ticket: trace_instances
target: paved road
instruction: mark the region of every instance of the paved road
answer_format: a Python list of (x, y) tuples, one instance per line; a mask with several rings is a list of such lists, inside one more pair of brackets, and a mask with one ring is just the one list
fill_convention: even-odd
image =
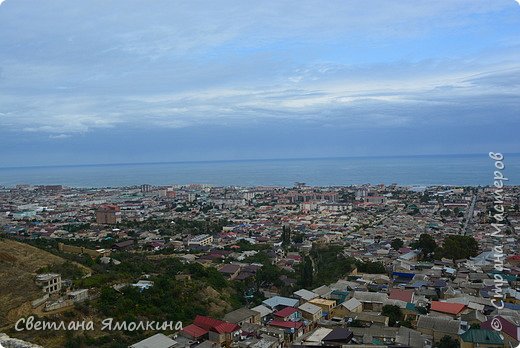
[(473, 196), (472, 203), (471, 201), (470, 207), (467, 212), (465, 222), (461, 232), (462, 235), (466, 235), (468, 231), (468, 227), (473, 217), (474, 211), (475, 206), (476, 204), (478, 193), (478, 189), (476, 189)]

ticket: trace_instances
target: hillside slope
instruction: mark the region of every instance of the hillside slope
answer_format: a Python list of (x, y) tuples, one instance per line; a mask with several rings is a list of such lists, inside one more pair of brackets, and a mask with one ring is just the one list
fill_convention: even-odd
[(45, 251), (29, 245), (8, 239), (0, 239), (0, 326), (11, 324), (17, 320), (22, 316), (28, 315), (32, 310), (30, 302), (42, 296), (43, 294), (40, 288), (35, 284), (34, 280), (37, 270), (43, 267), (53, 264), (61, 264), (65, 262), (64, 259)]

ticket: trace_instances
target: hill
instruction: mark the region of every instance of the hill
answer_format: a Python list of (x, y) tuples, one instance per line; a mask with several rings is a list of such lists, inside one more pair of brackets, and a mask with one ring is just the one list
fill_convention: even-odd
[(44, 267), (56, 264), (63, 264), (66, 260), (50, 253), (29, 245), (8, 239), (0, 239), (0, 322), (3, 326), (14, 323), (21, 317), (32, 313), (31, 301), (40, 297), (43, 295), (42, 290), (34, 283), (34, 278), (38, 270)]

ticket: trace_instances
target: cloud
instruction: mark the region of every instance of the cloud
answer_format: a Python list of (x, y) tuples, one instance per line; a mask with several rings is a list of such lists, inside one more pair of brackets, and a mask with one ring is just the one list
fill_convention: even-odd
[(262, 2), (254, 5), (238, 1), (210, 2), (205, 1), (109, 2), (73, 2), (64, 0), (50, 3), (38, 2), (29, 5), (14, 1), (0, 11), (0, 64), (1, 75), (0, 114), (0, 139), (18, 136), (27, 142), (71, 137), (70, 143), (84, 137), (115, 132), (135, 132), (149, 138), (158, 132), (189, 133), (195, 130), (226, 129), (228, 136), (246, 130), (250, 131), (309, 128), (377, 132), (409, 129), (458, 128), (471, 125), (488, 126), (499, 112), (507, 125), (519, 123), (515, 111), (520, 109), (520, 44), (516, 30), (520, 22), (518, 16), (511, 15), (512, 2), (467, 0), (434, 2), (366, 0), (321, 2), (315, 1)]
[(71, 135), (69, 134), (62, 134), (64, 133), (56, 135), (53, 134), (49, 135), (49, 138), (52, 139), (66, 139), (71, 137)]

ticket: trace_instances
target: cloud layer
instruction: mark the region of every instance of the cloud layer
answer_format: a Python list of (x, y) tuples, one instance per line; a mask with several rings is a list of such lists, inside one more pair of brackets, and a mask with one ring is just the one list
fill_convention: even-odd
[[(174, 153), (157, 154), (158, 159), (262, 157), (277, 155), (275, 149), (283, 150), (278, 156), (352, 155), (353, 143), (325, 141), (327, 131), (342, 131), (353, 139), (378, 134), (383, 131), (429, 134), (427, 130), (455, 129), (468, 138), (453, 140), (450, 153), (486, 150), (478, 146), (463, 146), (474, 139), (460, 130), (469, 127), (481, 137), (498, 121), (507, 129), (519, 126), (520, 92), (520, 41), (516, 33), (520, 23), (520, 8), (512, 1), (375, 1), (332, 2), (302, 1), (248, 3), (237, 1), (214, 2), (206, 1), (119, 1), (70, 1), (36, 2), (6, 1), (0, 8), (0, 140), (6, 160), (14, 164), (23, 164), (35, 158), (48, 162), (91, 161), (93, 156), (77, 157), (85, 139), (111, 145), (105, 134), (140, 134), (148, 138), (160, 133), (205, 143), (201, 137), (211, 137), (221, 148), (190, 149), (186, 144)], [(419, 153), (446, 151), (447, 147), (434, 137), (427, 143), (410, 138), (395, 140), (395, 150), (413, 148)], [(213, 132), (203, 135), (205, 128), (228, 135), (242, 132), (269, 144), (258, 144), (240, 152), (235, 141), (224, 142)], [(314, 137), (313, 132), (324, 133), (304, 148), (285, 138), (296, 128), (302, 138)], [(494, 135), (491, 143), (508, 147), (502, 151), (520, 151), (520, 142)], [(379, 154), (386, 152), (389, 144), (376, 140), (377, 146), (356, 147), (357, 153)], [(69, 152), (56, 155), (55, 142), (69, 144)], [(118, 150), (117, 158), (128, 158), (133, 149)], [(46, 158), (34, 153), (44, 150)]]

